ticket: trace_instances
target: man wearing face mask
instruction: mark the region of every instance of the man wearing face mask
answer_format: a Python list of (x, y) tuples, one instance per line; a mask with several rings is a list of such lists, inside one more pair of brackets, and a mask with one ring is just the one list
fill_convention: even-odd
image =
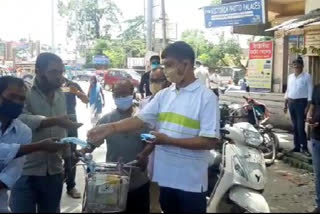
[[(144, 145), (141, 143), (140, 134), (145, 132), (142, 130), (140, 131), (136, 131), (117, 134), (106, 138), (107, 146), (107, 151), (106, 162), (117, 162), (121, 158), (126, 163), (135, 160), (138, 153), (144, 149)], [(149, 213), (149, 181), (146, 170), (146, 161), (141, 164), (141, 169), (133, 169), (131, 176), (129, 193), (128, 196), (126, 213)], [(133, 99), (134, 87), (130, 81), (126, 80), (127, 81), (122, 81), (116, 84), (113, 89), (113, 97), (117, 108), (113, 111), (100, 119), (97, 125), (108, 124), (132, 117), (135, 112), (133, 105)]]
[[(144, 108), (154, 97), (158, 92), (170, 86), (171, 84), (167, 79), (164, 73), (164, 69), (163, 68), (159, 66), (151, 71), (150, 76), (150, 90), (152, 94), (153, 95), (141, 101), (140, 106), (140, 110)], [(155, 145), (151, 144), (147, 144), (142, 152), (137, 155), (138, 162), (139, 161), (144, 161), (148, 158), (148, 175), (151, 180), (153, 175), (154, 154), (153, 150), (154, 152)], [(160, 213), (161, 211), (158, 200), (159, 198), (159, 188), (157, 184), (153, 182), (152, 182), (150, 186), (150, 190), (151, 212), (153, 212)], [(148, 127), (153, 131), (154, 127)]]
[(206, 193), (208, 186), (208, 178), (209, 150), (214, 149), (219, 142), (220, 116), (218, 98), (212, 91), (204, 86), (200, 81), (195, 78), (193, 70), (194, 65), (195, 55), (190, 45), (184, 42), (175, 42), (167, 47), (162, 54), (163, 63), (165, 67), (164, 71), (168, 80), (174, 84), (156, 94), (150, 103), (148, 103), (136, 117), (133, 117), (116, 122), (98, 126), (88, 132), (88, 139), (96, 145), (100, 144), (101, 139), (111, 136), (115, 134), (135, 130), (141, 128), (146, 123), (156, 128), (156, 132), (150, 132), (157, 138), (150, 143), (156, 144), (154, 167), (152, 180), (160, 185), (160, 202), (162, 210), (166, 213), (189, 212), (202, 213), (206, 213)]
[(0, 77), (0, 153), (0, 213), (5, 212), (5, 213), (9, 212), (8, 205), (8, 198), (7, 191), (13, 187), (16, 181), (20, 178), (24, 161), (23, 156), (30, 153), (40, 151), (55, 152), (65, 147), (64, 145), (55, 143), (53, 139), (46, 139), (38, 143), (30, 144), (32, 135), (31, 130), (17, 118), (22, 112), (26, 95), (27, 88), (26, 87), (21, 79), (9, 76)]
[(149, 71), (142, 75), (139, 87), (139, 91), (141, 95), (142, 98), (147, 97), (152, 95), (149, 85), (150, 85), (150, 82), (149, 82), (151, 70), (155, 69), (156, 68), (160, 65), (160, 57), (157, 55), (152, 55), (150, 59), (150, 71)]
[[(24, 112), (19, 118), (32, 129), (32, 137), (35, 142), (52, 137), (60, 139), (67, 137), (67, 130), (77, 128), (82, 125), (72, 122), (67, 116), (65, 95), (60, 88), (64, 81), (63, 73), (64, 71), (64, 66), (61, 58), (54, 54), (50, 53), (42, 53), (37, 58), (35, 68), (36, 75), (34, 83), (30, 91), (27, 93)], [(10, 203), (10, 207), (13, 212), (21, 213), (50, 212), (60, 212), (60, 205), (63, 183), (63, 177), (62, 152), (55, 153), (37, 152), (26, 156), (26, 161), (23, 170), (22, 177), (18, 180), (11, 193)]]

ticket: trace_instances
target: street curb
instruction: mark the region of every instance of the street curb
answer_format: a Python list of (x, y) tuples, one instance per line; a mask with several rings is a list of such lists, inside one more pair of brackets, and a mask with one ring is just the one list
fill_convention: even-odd
[(312, 159), (303, 155), (299, 153), (293, 153), (285, 151), (284, 150), (283, 156), (282, 158), (283, 162), (288, 164), (292, 167), (300, 169), (302, 169), (306, 170), (310, 172), (314, 172), (313, 171)]

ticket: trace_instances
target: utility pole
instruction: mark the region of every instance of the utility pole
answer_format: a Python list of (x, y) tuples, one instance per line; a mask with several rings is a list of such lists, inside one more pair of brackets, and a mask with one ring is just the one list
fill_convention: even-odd
[(55, 53), (55, 40), (54, 36), (55, 38), (54, 19), (54, 8), (55, 4), (54, 0), (51, 0), (51, 40), (52, 52)]
[(163, 38), (163, 48), (164, 50), (167, 45), (167, 34), (166, 19), (165, 4), (165, 0), (161, 0), (161, 4), (162, 18), (162, 22)]
[(147, 49), (148, 51), (152, 51), (152, 32), (153, 26), (152, 28), (153, 24), (153, 0), (146, 0), (148, 1), (147, 4), (147, 20), (146, 18), (147, 22), (147, 36), (146, 40), (147, 39), (146, 43), (147, 45)]

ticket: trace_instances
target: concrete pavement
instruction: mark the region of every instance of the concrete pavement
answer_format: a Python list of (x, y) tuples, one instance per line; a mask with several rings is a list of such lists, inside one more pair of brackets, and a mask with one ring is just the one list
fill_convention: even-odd
[[(305, 212), (312, 209), (313, 205), (314, 197), (313, 176), (302, 170), (295, 169), (281, 162), (276, 162), (272, 167), (268, 168), (268, 183), (264, 194), (270, 206), (272, 212)], [(79, 137), (85, 141), (87, 130), (91, 129), (89, 108), (82, 104), (78, 100), (77, 111), (79, 121), (85, 124), (79, 130)], [(61, 203), (61, 211), (63, 212), (72, 213), (81, 212), (82, 206), (82, 199), (73, 199), (66, 194), (66, 187), (64, 187), (63, 195)], [(289, 150), (293, 149), (293, 144), (292, 142), (293, 136), (277, 129), (277, 135), (280, 141), (280, 147), (285, 150)], [(85, 180), (83, 168), (79, 165), (77, 168), (77, 174), (76, 181), (78, 190), (83, 194), (84, 186), (84, 180)], [(104, 144), (93, 153), (94, 159), (97, 161), (105, 161), (106, 148)], [(104, 114), (109, 112), (115, 107), (112, 100), (111, 92), (105, 92), (106, 101), (106, 105), (103, 110)], [(294, 180), (301, 177), (306, 175), (308, 179), (306, 183), (302, 185), (297, 185)], [(88, 84), (82, 82), (81, 85), (86, 92), (89, 85)], [(305, 176), (301, 179), (305, 180)]]

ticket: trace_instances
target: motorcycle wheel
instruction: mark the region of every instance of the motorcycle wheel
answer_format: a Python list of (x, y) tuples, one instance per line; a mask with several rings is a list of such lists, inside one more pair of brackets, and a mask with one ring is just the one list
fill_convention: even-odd
[(279, 145), (279, 141), (277, 136), (272, 132), (267, 132), (263, 134), (264, 142), (262, 146), (261, 145), (261, 149), (264, 154), (264, 155), (266, 166), (271, 166), (274, 162), (276, 158), (278, 150)]

